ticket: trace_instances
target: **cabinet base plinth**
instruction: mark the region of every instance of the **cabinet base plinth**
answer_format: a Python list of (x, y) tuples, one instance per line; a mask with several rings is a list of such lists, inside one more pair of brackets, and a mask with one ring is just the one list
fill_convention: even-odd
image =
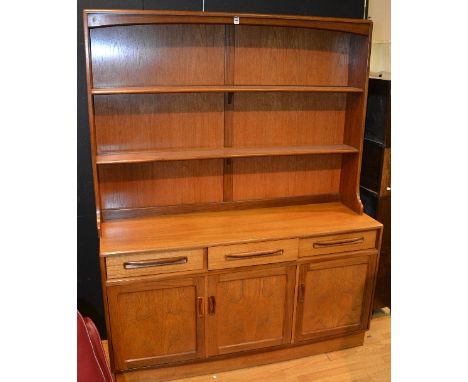
[(363, 331), (354, 334), (312, 343), (304, 344), (295, 344), (285, 348), (245, 354), (232, 354), (232, 355), (201, 360), (193, 363), (188, 363), (177, 365), (170, 365), (162, 367), (130, 371), (122, 373), (115, 373), (116, 382), (147, 382), (166, 381), (200, 375), (211, 374), (236, 369), (250, 367), (284, 361), (353, 347), (363, 345), (365, 332)]

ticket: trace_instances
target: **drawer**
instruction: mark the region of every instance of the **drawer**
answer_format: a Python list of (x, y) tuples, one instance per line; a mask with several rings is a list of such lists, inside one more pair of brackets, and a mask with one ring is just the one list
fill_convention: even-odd
[(208, 270), (249, 266), (289, 261), (293, 261), (297, 259), (298, 255), (298, 239), (288, 239), (286, 240), (281, 240), (241, 244), (214, 247), (208, 248)]
[(299, 239), (299, 257), (303, 257), (327, 254), (361, 250), (373, 248), (376, 248), (376, 241), (377, 233), (376, 229), (371, 231), (365, 231), (341, 234)]
[(111, 279), (150, 275), (184, 271), (199, 270), (203, 270), (203, 249), (196, 249), (192, 250), (155, 252), (149, 252), (111, 256), (106, 258), (107, 278)]

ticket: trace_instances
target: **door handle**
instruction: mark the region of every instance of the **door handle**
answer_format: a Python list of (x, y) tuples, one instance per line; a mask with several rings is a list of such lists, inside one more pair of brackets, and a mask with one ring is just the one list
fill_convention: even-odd
[(215, 296), (210, 296), (208, 299), (208, 313), (209, 315), (213, 315), (215, 314), (216, 304)]

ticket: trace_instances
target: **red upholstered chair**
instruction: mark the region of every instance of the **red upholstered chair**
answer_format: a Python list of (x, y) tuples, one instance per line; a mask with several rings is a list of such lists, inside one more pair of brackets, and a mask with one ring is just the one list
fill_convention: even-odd
[(78, 311), (77, 340), (77, 366), (78, 382), (113, 382), (112, 376), (101, 341), (101, 339), (98, 331), (92, 320), (88, 318), (83, 318)]

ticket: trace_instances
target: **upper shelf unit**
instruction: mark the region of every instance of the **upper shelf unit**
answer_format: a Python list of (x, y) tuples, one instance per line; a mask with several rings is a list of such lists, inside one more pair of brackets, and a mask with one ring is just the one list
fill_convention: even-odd
[[(338, 200), (358, 213), (363, 213), (358, 191), (364, 116), (366, 102), (371, 23), (366, 20), (331, 19), (308, 17), (161, 11), (85, 11), (88, 97), (97, 212), (104, 220), (150, 214), (221, 208), (231, 208), (258, 203), (289, 203)], [(233, 24), (234, 17), (239, 17), (239, 23)]]

